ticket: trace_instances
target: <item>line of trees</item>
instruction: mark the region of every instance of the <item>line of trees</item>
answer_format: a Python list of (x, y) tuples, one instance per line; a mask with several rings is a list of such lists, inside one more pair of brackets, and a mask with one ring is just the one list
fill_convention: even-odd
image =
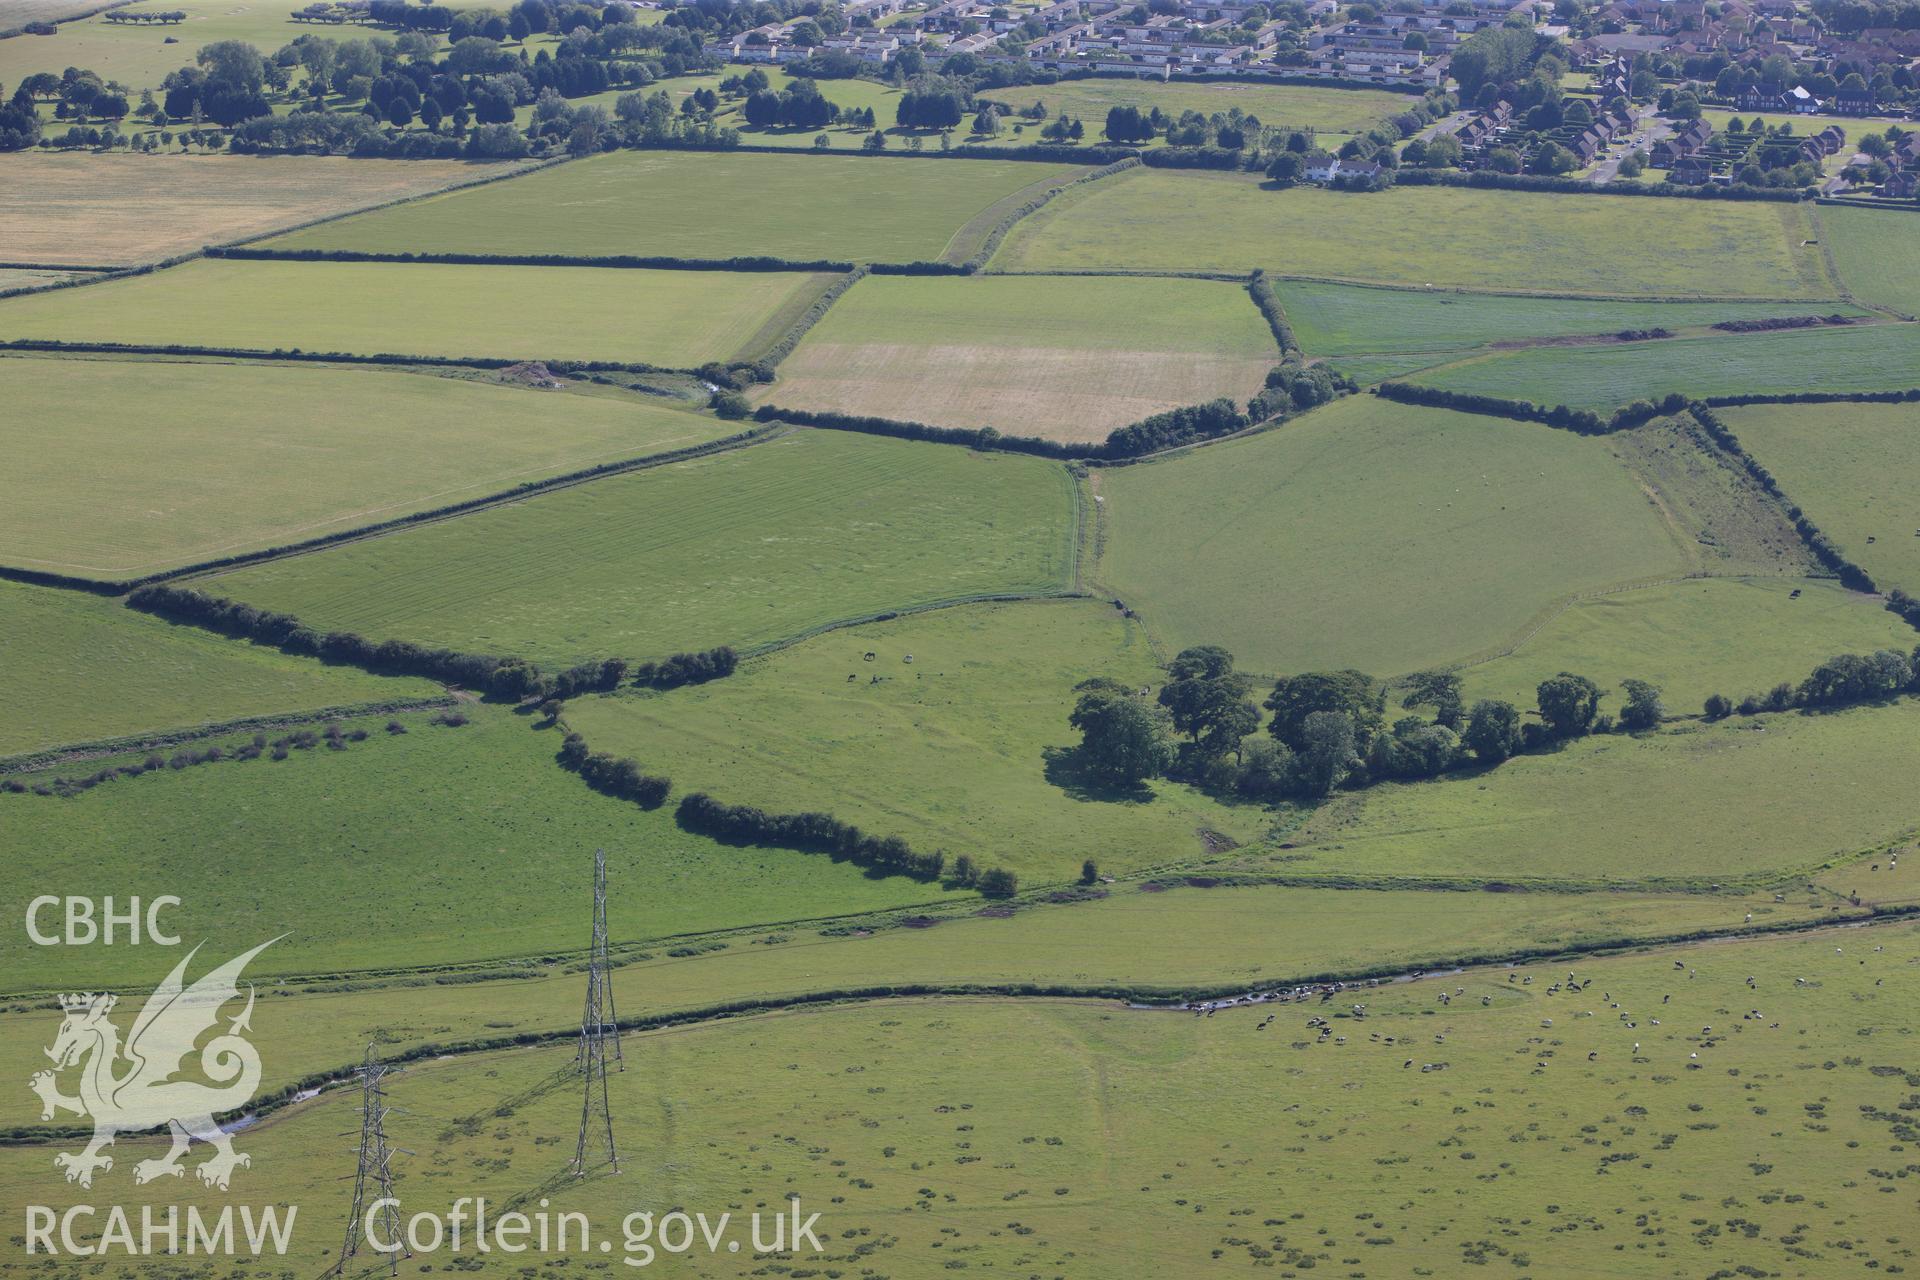
[[(1466, 705), (1459, 676), (1441, 671), (1420, 673), (1406, 680), (1399, 708), (1432, 713), (1387, 719), (1388, 685), (1356, 669), (1282, 677), (1257, 705), (1252, 678), (1236, 671), (1231, 653), (1216, 645), (1183, 650), (1170, 664), (1157, 697), (1102, 676), (1080, 683), (1068, 724), (1081, 735), (1079, 763), (1107, 784), (1127, 788), (1159, 775), (1257, 799), (1315, 799), (1385, 780), (1430, 778), (1455, 770), (1496, 766), (1519, 752), (1540, 750), (1593, 733), (1642, 732), (1656, 728), (1666, 714), (1659, 687), (1642, 680), (1622, 681), (1623, 703), (1617, 717), (1600, 713), (1603, 690), (1587, 677), (1565, 671), (1538, 684), (1531, 720), (1511, 702), (1488, 698)], [(1268, 715), (1265, 734), (1258, 733), (1263, 708)]]
[(672, 789), (669, 777), (648, 775), (636, 760), (591, 751), (581, 734), (569, 731), (555, 757), (562, 767), (576, 773), (594, 790), (616, 798), (629, 800), (651, 811), (663, 805)]
[(1910, 654), (1884, 649), (1868, 654), (1841, 654), (1823, 661), (1797, 685), (1783, 681), (1764, 693), (1750, 693), (1736, 703), (1720, 693), (1707, 698), (1702, 709), (1707, 720), (1718, 720), (1734, 714), (1745, 716), (1797, 708), (1832, 709), (1855, 705), (1888, 702), (1904, 693), (1920, 693), (1920, 645)]
[(1658, 400), (1638, 400), (1605, 418), (1593, 411), (1573, 408), (1564, 404), (1547, 406), (1526, 401), (1450, 390), (1421, 384), (1391, 381), (1375, 386), (1374, 395), (1404, 403), (1452, 409), (1476, 414), (1538, 423), (1584, 435), (1602, 435), (1635, 427), (1655, 418), (1679, 413), (1689, 407), (1690, 400), (1681, 393), (1670, 393)]
[[(824, 812), (770, 813), (754, 806), (727, 804), (697, 791), (682, 798), (675, 815), (682, 828), (728, 843), (772, 846), (824, 854), (887, 874), (905, 875), (925, 881), (938, 880), (946, 865), (944, 852), (916, 852), (902, 837), (871, 835)], [(1010, 896), (1017, 888), (1017, 879), (1010, 871), (978, 871), (970, 857), (961, 857), (954, 866), (956, 884), (978, 888), (989, 896)]]

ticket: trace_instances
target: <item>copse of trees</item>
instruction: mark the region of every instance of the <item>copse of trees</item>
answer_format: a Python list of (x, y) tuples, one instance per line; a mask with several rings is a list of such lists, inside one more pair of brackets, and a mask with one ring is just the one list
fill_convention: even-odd
[(1134, 690), (1109, 677), (1095, 677), (1074, 687), (1079, 695), (1068, 724), (1082, 735), (1080, 758), (1090, 773), (1111, 785), (1129, 787), (1165, 772), (1176, 757), (1171, 738), (1171, 720), (1164, 710), (1148, 702)]

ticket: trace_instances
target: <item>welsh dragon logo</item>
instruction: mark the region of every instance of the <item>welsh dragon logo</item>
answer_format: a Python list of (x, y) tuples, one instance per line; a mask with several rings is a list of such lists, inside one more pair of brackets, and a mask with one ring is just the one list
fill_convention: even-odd
[[(94, 1119), (95, 1133), (82, 1152), (56, 1154), (54, 1162), (69, 1182), (90, 1188), (95, 1172), (112, 1170), (113, 1157), (101, 1153), (121, 1134), (166, 1127), (173, 1136), (166, 1155), (134, 1164), (136, 1184), (186, 1173), (181, 1161), (196, 1138), (216, 1151), (194, 1171), (208, 1187), (227, 1190), (234, 1169), (251, 1164), (214, 1120), (215, 1115), (247, 1104), (262, 1078), (259, 1053), (241, 1033), (249, 1031), (255, 991), (248, 983), (245, 1008), (198, 1050), (199, 1072), (209, 1083), (179, 1078), (202, 1037), (218, 1026), (222, 1006), (238, 997), (241, 971), (276, 938), (250, 950), (186, 986), (183, 977), (199, 946), (191, 950), (144, 1003), (123, 1046), (119, 1029), (108, 1019), (118, 999), (109, 993), (62, 995), (64, 1017), (52, 1046), (45, 1051), (55, 1068), (36, 1073), (28, 1083), (41, 1100), (43, 1122), (66, 1110)], [(80, 1069), (77, 1098), (60, 1093), (57, 1075), (75, 1067)]]

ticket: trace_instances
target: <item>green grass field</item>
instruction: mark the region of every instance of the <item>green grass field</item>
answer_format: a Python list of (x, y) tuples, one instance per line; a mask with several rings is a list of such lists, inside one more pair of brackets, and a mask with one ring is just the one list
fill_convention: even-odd
[[(697, 1276), (740, 1276), (777, 1268), (914, 1275), (959, 1269), (1046, 1275), (1185, 1275), (1226, 1266), (1370, 1276), (1507, 1272), (1660, 1280), (1714, 1263), (1812, 1276), (1906, 1266), (1913, 1254), (1896, 1224), (1913, 1211), (1902, 1040), (1920, 1008), (1905, 974), (1920, 951), (1912, 924), (1721, 946), (1690, 946), (1561, 965), (1476, 970), (1355, 992), (1334, 1002), (1251, 1007), (1208, 1017), (1064, 1000), (894, 1000), (627, 1035), (609, 1099), (625, 1173), (564, 1177), (581, 1111), (568, 1042), (412, 1065), (388, 1081), (401, 1211), (445, 1216), (454, 1195), (485, 1195), (495, 1217), (518, 1195), (586, 1215), (608, 1254), (438, 1252), (402, 1266), (515, 1276), (538, 1264), (646, 1260)], [(253, 1164), (234, 1174), (235, 1197), (300, 1207), (286, 1268), (300, 1274), (324, 1268), (346, 1220), (352, 1159), (339, 1135), (358, 1120), (359, 1092), (341, 1087), (240, 1135)], [(699, 1212), (745, 1238), (748, 1215), (785, 1213), (791, 1196), (818, 1219), (820, 1245), (785, 1260), (704, 1245), (667, 1255), (651, 1234), (623, 1238), (628, 1213)], [(49, 1184), (49, 1152), (67, 1145), (0, 1148), (0, 1188), (17, 1202), (72, 1203), (81, 1193)], [(140, 1204), (227, 1204), (190, 1177), (137, 1188), (120, 1164), (101, 1181), (136, 1219)], [(128, 1140), (115, 1150), (125, 1164), (159, 1153), (159, 1144)], [(994, 1071), (955, 1072), (990, 1046), (1002, 1050)], [(101, 1275), (132, 1274), (137, 1265), (116, 1254), (91, 1265)]]
[(6, 635), (7, 660), (0, 666), (0, 685), (8, 712), (0, 718), (0, 756), (135, 734), (187, 728), (236, 719), (438, 694), (438, 687), (421, 680), (377, 677), (224, 639), (196, 629), (174, 626), (124, 607), (120, 602), (83, 593), (0, 582), (0, 632)]
[(1331, 356), (1461, 350), (1498, 342), (1564, 336), (1610, 334), (1629, 329), (1694, 327), (1738, 319), (1844, 312), (1861, 315), (1857, 308), (1815, 303), (1652, 303), (1563, 298), (1530, 298), (1460, 292), (1371, 288), (1302, 281), (1277, 281), (1274, 285), (1299, 342), (1309, 354)]
[(1920, 762), (1920, 701), (1826, 715), (1778, 714), (1675, 727), (1641, 739), (1612, 736), (1583, 739), (1550, 754), (1523, 756), (1482, 775), (1414, 785), (1389, 784), (1339, 798), (1319, 810), (1295, 839), (1301, 846), (1285, 865), (1291, 871), (1337, 875), (1432, 875), (1623, 884), (1673, 878), (1782, 884), (1801, 871), (1911, 837), (1920, 823), (1911, 804), (1909, 774)]
[(1920, 315), (1920, 242), (1911, 223), (1900, 219), (1900, 211), (1827, 207), (1819, 210), (1820, 228), (1843, 285), (1857, 299), (1870, 305), (1890, 308), (1909, 317)]
[[(1804, 901), (1776, 905), (1770, 895), (1496, 894), (1410, 890), (1328, 891), (1271, 886), (1147, 892), (1124, 884), (1104, 899), (1061, 905), (1024, 905), (1011, 915), (981, 915), (966, 898), (913, 915), (913, 926), (886, 925), (898, 914), (872, 917), (873, 930), (827, 934), (812, 928), (743, 931), (615, 957), (619, 1008), (624, 1017), (698, 1011), (734, 1001), (775, 1000), (869, 986), (878, 974), (899, 984), (1121, 986), (1178, 994), (1315, 977), (1326, 967), (1342, 972), (1424, 964), (1465, 955), (1496, 936), (1508, 947), (1548, 949), (1739, 927), (1747, 909), (1764, 925), (1794, 921), (1808, 914)], [(256, 1021), (262, 1045), (272, 1045), (266, 1088), (344, 1065), (356, 1046), (377, 1040), (388, 1051), (478, 1036), (562, 1031), (577, 1014), (580, 974), (568, 963), (546, 961), (513, 969), (522, 976), (442, 983), (429, 974), (350, 984), (279, 985), (264, 990)], [(130, 978), (126, 958), (109, 965), (100, 949), (23, 948), (9, 959), (12, 984), (21, 993)], [(0, 1012), (0, 1071), (23, 1080), (41, 1065), (45, 1011), (16, 1004)], [(38, 1102), (24, 1090), (0, 1094), (0, 1126), (37, 1123)], [(198, 906), (183, 904), (177, 920), (197, 938), (208, 926)]]
[(1059, 590), (1071, 583), (1074, 516), (1071, 482), (1060, 463), (844, 433), (804, 431), (729, 453), (589, 483), (520, 503), (212, 578), (209, 589), (297, 614), (314, 625), (566, 664), (598, 656), (657, 657), (685, 649), (768, 643), (832, 621), (982, 593)]
[[(425, 713), (401, 716), (410, 732), (389, 735), (386, 715), (360, 722), (372, 736), (343, 750), (295, 750), (284, 760), (224, 761), (108, 782), (72, 799), (1, 794), (9, 913), (22, 919), (26, 901), (88, 849), (100, 883), (161, 885), (190, 904), (192, 936), (224, 944), (259, 932), (293, 934), (262, 959), (262, 972), (310, 974), (575, 952), (586, 947), (594, 847), (609, 852), (609, 926), (623, 942), (939, 901), (943, 888), (903, 878), (871, 879), (852, 866), (778, 850), (732, 849), (678, 829), (670, 806), (653, 812), (595, 793), (553, 761), (561, 734), (504, 709), (469, 705), (470, 724), (457, 728), (433, 724)], [(70, 966), (96, 980), (127, 972), (128, 957), (98, 947), (93, 957), (75, 953)], [(11, 973), (33, 949), (20, 929), (0, 943)]]
[(1089, 442), (1157, 412), (1223, 396), (1243, 402), (1257, 392), (1279, 355), (1270, 330), (1242, 286), (1214, 281), (1124, 278), (981, 277), (962, 279), (868, 276), (841, 298), (781, 366), (779, 381), (759, 390), (757, 399), (785, 407), (859, 414), (962, 427), (991, 426), (1007, 434)]
[(266, 262), (203, 260), (136, 278), (0, 301), (0, 338), (427, 356), (618, 361), (681, 368), (758, 354), (804, 311), (834, 277), (807, 273), (727, 273), (548, 267)]
[(1421, 372), (1410, 381), (1453, 390), (1607, 411), (1640, 399), (1656, 399), (1672, 391), (1699, 396), (1806, 391), (1845, 392), (1904, 389), (1920, 383), (1920, 325), (1877, 324), (1865, 326), (1687, 338), (1639, 343), (1534, 348), (1479, 357)]
[(518, 180), (487, 185), (296, 231), (269, 244), (276, 249), (332, 249), (394, 253), (645, 255), (709, 258), (764, 255), (796, 260), (962, 261), (978, 249), (1005, 204), (1012, 207), (1086, 171), (1078, 166), (984, 161), (966, 164), (868, 162), (862, 158), (626, 151), (561, 166)]
[[(1798, 206), (1571, 196), (1445, 188), (1402, 188), (1361, 196), (1309, 188), (1271, 190), (1255, 175), (1139, 169), (1074, 190), (1017, 226), (993, 260), (995, 270), (1198, 270), (1242, 273), (1261, 266), (1276, 275), (1525, 292), (1658, 297), (1832, 298), (1836, 293), (1817, 251), (1800, 243), (1813, 237), (1807, 213)], [(1180, 225), (1206, 228), (1204, 234), (1176, 234)]]
[(1119, 795), (1087, 782), (1071, 757), (1077, 736), (1067, 723), (1079, 681), (1103, 674), (1143, 687), (1161, 678), (1142, 631), (1103, 601), (1048, 601), (951, 609), (827, 634), (756, 661), (732, 679), (663, 696), (591, 698), (570, 702), (565, 719), (597, 749), (664, 762), (687, 788), (776, 811), (826, 810), (869, 831), (903, 836), (916, 848), (970, 854), (978, 865), (1012, 868), (1027, 884), (1072, 880), (1089, 857), (1110, 873), (1191, 860), (1208, 852), (1200, 832), (1219, 832), (1244, 843), (1262, 836), (1270, 820), (1257, 806), (1227, 807), (1166, 781)]
[(1660, 686), (1669, 715), (1698, 714), (1706, 697), (1720, 692), (1737, 702), (1746, 693), (1762, 693), (1783, 681), (1798, 682), (1816, 663), (1838, 652), (1863, 653), (1888, 648), (1910, 653), (1918, 636), (1875, 598), (1847, 591), (1830, 582), (1784, 578), (1707, 578), (1682, 581), (1599, 596), (1576, 602), (1541, 626), (1509, 655), (1462, 670), (1467, 698), (1498, 697), (1531, 708), (1539, 682), (1565, 670), (1585, 674), (1611, 692), (1608, 705), (1616, 710), (1621, 703), (1620, 680), (1636, 677)]
[[(986, 90), (979, 96), (1023, 109), (1038, 101), (1047, 108), (1049, 121), (1064, 112), (1085, 122), (1089, 139), (1099, 139), (1109, 110), (1117, 106), (1156, 107), (1173, 117), (1190, 110), (1209, 115), (1237, 109), (1274, 128), (1310, 128), (1336, 139), (1362, 132), (1418, 102), (1416, 97), (1384, 90), (1327, 88), (1295, 85), (1191, 84), (1113, 78), (1063, 81), (1054, 85), (1014, 87)], [(1018, 116), (1002, 121), (1002, 135), (1007, 135)], [(1028, 134), (1037, 133), (1037, 126), (1028, 124)]]
[(1561, 431), (1356, 396), (1317, 410), (1274, 431), (1200, 450), (1169, 461), (1103, 472), (1098, 479), (1105, 550), (1098, 577), (1142, 616), (1169, 652), (1191, 644), (1222, 643), (1249, 669), (1270, 673), (1354, 667), (1385, 676), (1455, 661), (1515, 639), (1533, 616), (1573, 593), (1674, 572), (1684, 561), (1655, 508), (1602, 446)]
[(193, 64), (194, 52), (204, 45), (227, 39), (245, 40), (269, 55), (305, 32), (316, 32), (337, 39), (364, 38), (367, 33), (356, 30), (293, 23), (289, 14), (305, 6), (305, 0), (152, 0), (126, 7), (131, 12), (182, 11), (188, 15), (183, 23), (146, 25), (110, 22), (100, 15), (61, 25), (55, 37), (17, 37), (0, 42), (0, 81), (11, 87), (30, 74), (47, 71), (57, 75), (68, 65), (95, 71), (105, 80), (116, 80), (134, 89), (157, 88), (168, 73)]
[[(734, 430), (729, 424), (628, 394), (573, 394), (362, 368), (38, 358), (0, 358), (0, 398), (13, 409), (0, 424), (0, 445), (15, 462), (0, 478), (0, 557), (17, 566), (85, 576), (122, 577), (317, 537), (514, 488), (524, 483), (609, 462), (696, 445)], [(272, 404), (298, 408), (297, 423), (261, 408)]]
[(1916, 444), (1920, 444), (1920, 406), (1837, 403), (1822, 405), (1760, 405), (1717, 411), (1746, 449), (1772, 473), (1790, 498), (1884, 589), (1897, 586), (1920, 593), (1920, 495), (1916, 495)]

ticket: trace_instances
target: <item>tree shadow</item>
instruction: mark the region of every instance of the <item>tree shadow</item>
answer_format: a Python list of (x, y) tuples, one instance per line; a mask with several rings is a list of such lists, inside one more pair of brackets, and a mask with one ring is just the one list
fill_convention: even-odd
[(1138, 804), (1152, 802), (1156, 793), (1145, 782), (1119, 783), (1102, 776), (1092, 769), (1080, 748), (1054, 746), (1043, 749), (1043, 773), (1048, 783), (1057, 788), (1073, 799), (1088, 802)]

